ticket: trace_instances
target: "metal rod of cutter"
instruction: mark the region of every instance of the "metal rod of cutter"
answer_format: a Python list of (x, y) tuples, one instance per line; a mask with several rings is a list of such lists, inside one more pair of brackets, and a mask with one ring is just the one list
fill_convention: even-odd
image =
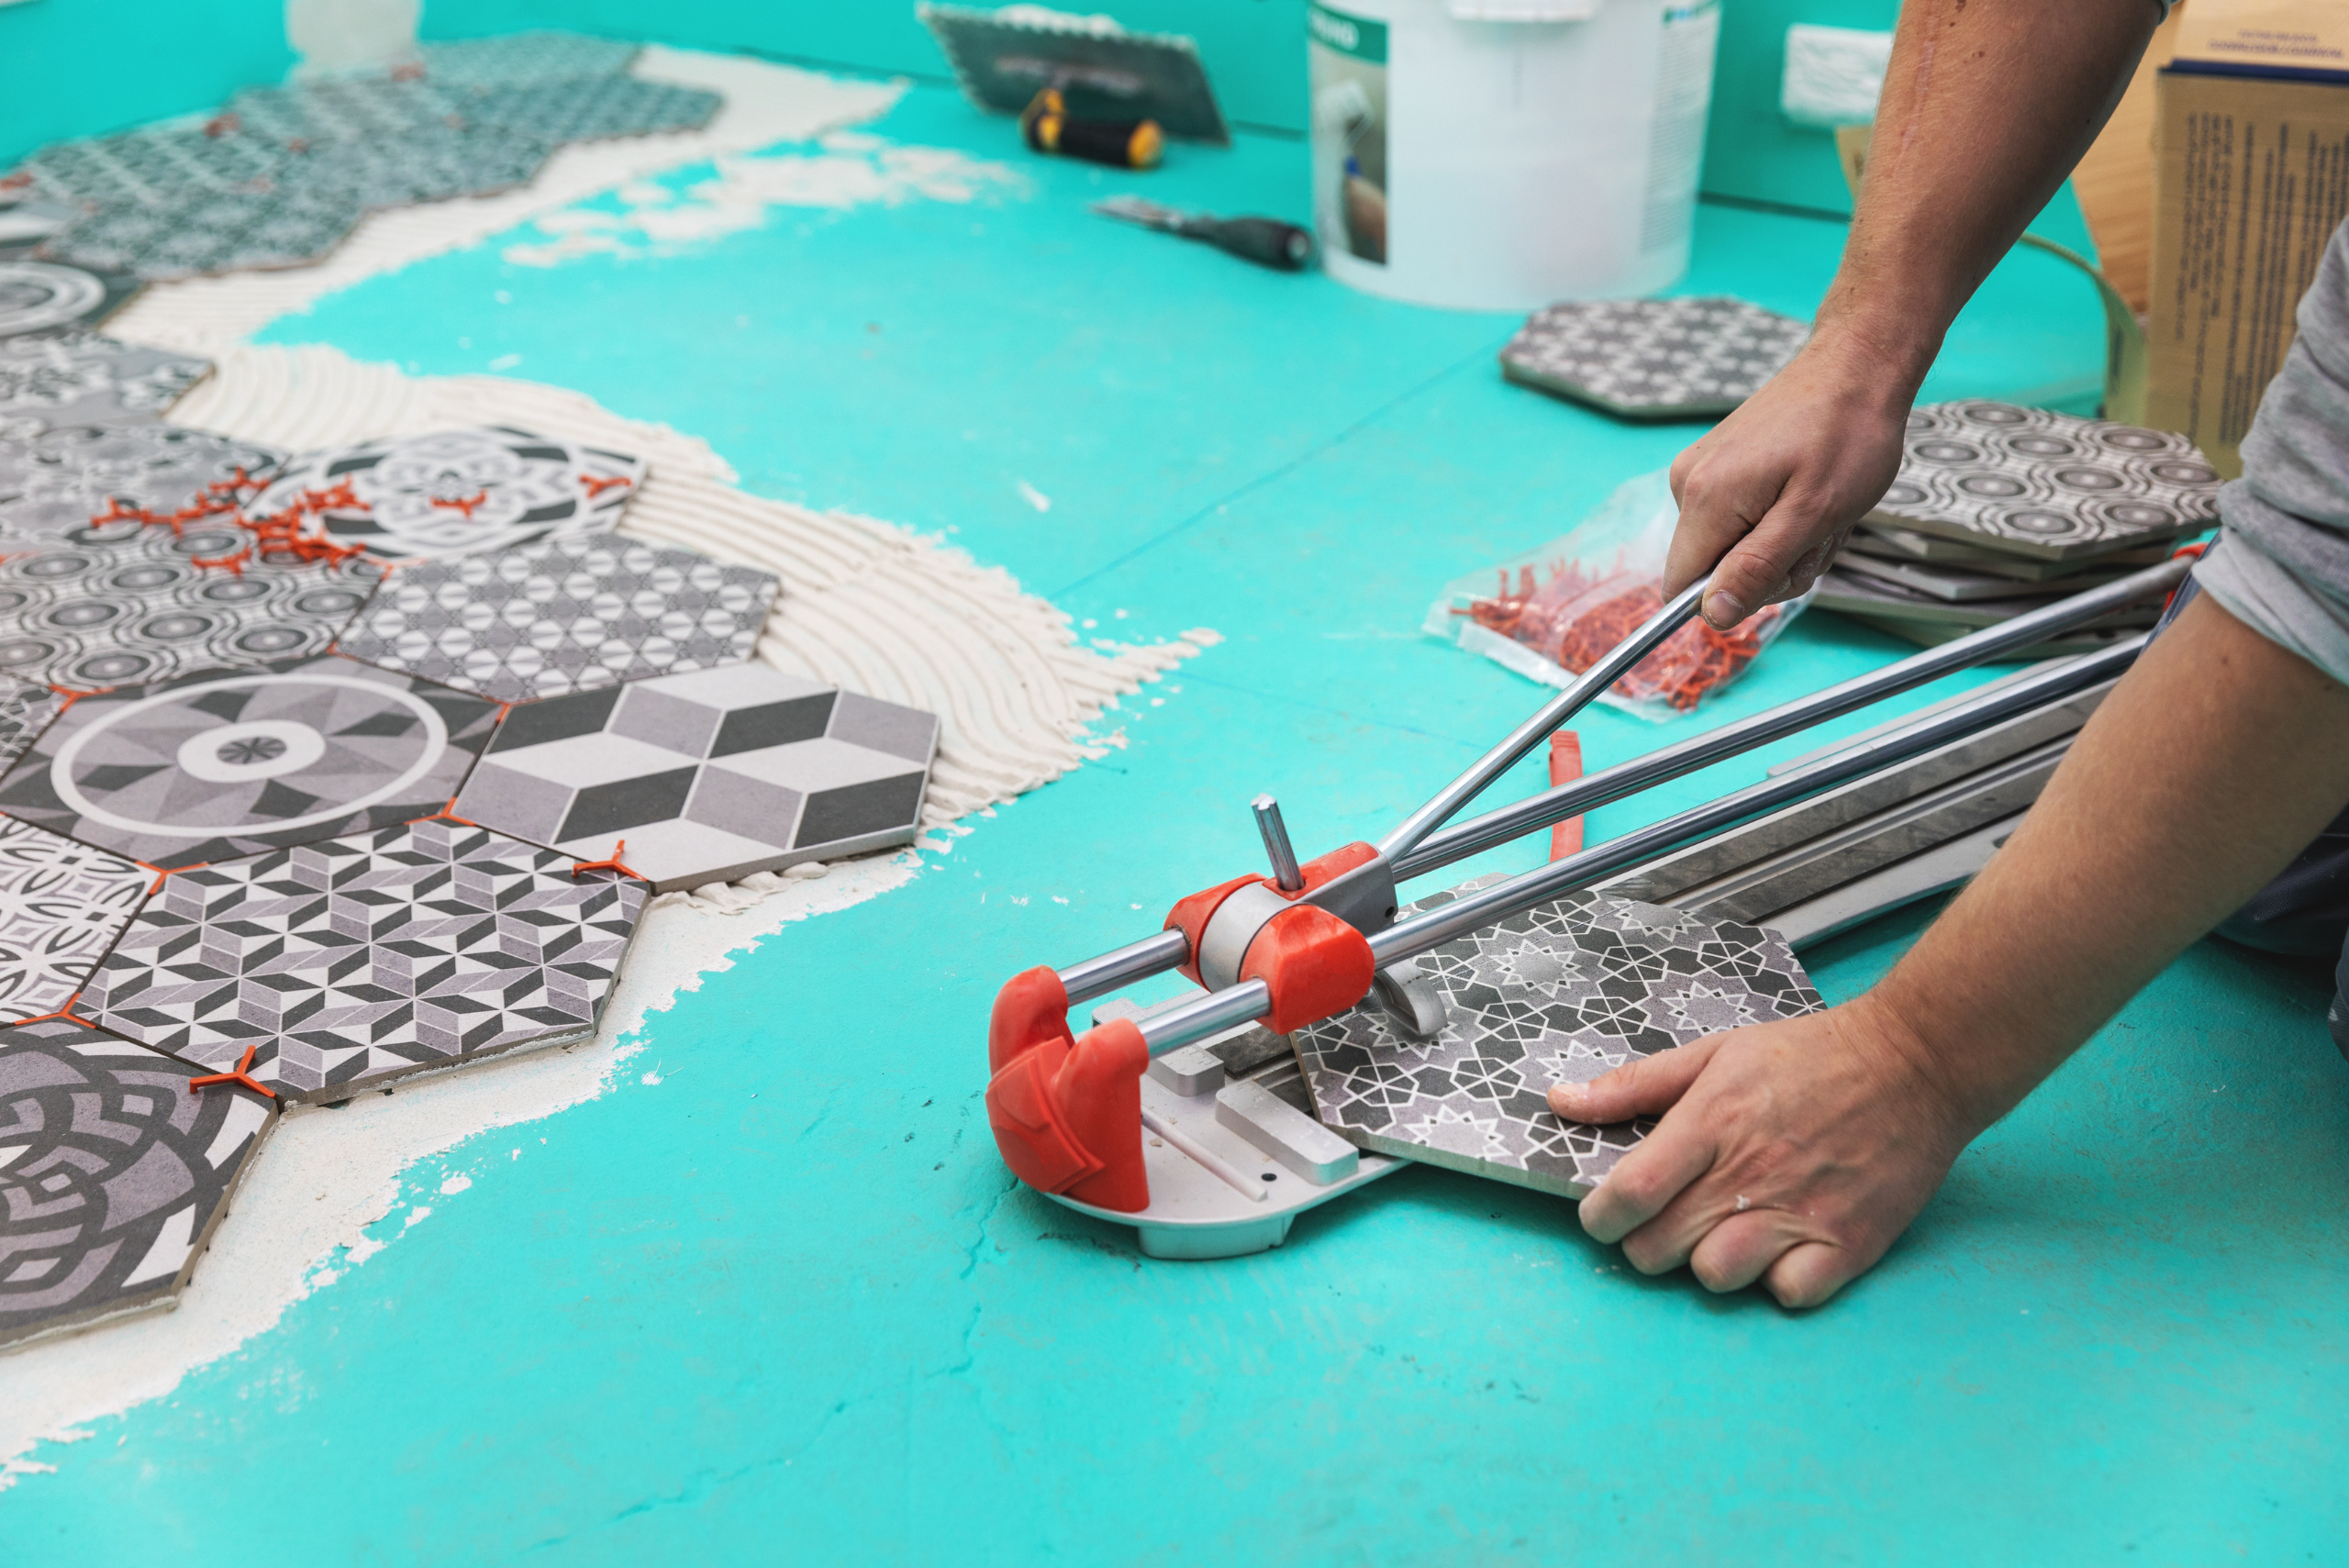
[[(1469, 892), (1431, 910), (1408, 917), (1368, 939), (1376, 967), (1386, 967), (1699, 837), (1967, 736), (1990, 724), (2108, 680), (2132, 663), (2147, 639), (2143, 634), (2110, 649), (2058, 665), (1785, 774), (1487, 887)], [(1135, 1021), (1153, 1056), (1262, 1017), (1271, 1006), (1270, 990), (1260, 981), (1250, 981)]]
[(1696, 614), (1710, 577), (1691, 584), (1586, 671), (1493, 749), (1389, 832), (1375, 847), (1391, 863), (1403, 857), (1579, 710), (1632, 668)]
[(1394, 859), (1396, 879), (1408, 879), (1867, 705), (2055, 634), (2173, 587), (2192, 567), (2191, 560), (2174, 560), (1925, 651), (1787, 704), (1542, 792), (1430, 835), (1416, 850)]
[(1179, 929), (1167, 929), (1143, 940), (1057, 972), (1071, 1005), (1108, 994), (1181, 965), (1188, 957), (1188, 940)]
[(1259, 794), (1251, 805), (1274, 874), (1275, 884), (1280, 891), (1294, 893), (1304, 889), (1303, 874), (1275, 797), (1268, 794)]

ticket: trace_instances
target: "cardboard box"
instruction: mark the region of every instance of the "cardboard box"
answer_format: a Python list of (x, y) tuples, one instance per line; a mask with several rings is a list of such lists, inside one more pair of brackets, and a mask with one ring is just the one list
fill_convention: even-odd
[[(2294, 314), (2332, 233), (2349, 212), (2349, 83), (2298, 67), (2280, 73), (2249, 68), (2231, 58), (2217, 68), (2185, 54), (2189, 37), (2182, 33), (2179, 57), (2157, 77), (2153, 279), (2145, 423), (2188, 435), (2224, 476), (2241, 473), (2240, 443), (2295, 334)], [(2315, 11), (2319, 6), (2228, 6), (2195, 0), (2185, 19), (2188, 32), (2217, 13)]]
[(2268, 75), (2282, 74), (2349, 80), (2349, 10), (2333, 0), (2194, 0), (2179, 18), (2175, 58), (2218, 71)]

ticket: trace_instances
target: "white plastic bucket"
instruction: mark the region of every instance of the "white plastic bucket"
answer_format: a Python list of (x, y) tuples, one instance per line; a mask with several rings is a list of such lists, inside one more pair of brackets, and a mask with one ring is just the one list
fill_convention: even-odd
[(1556, 300), (1642, 294), (1667, 286), (1686, 272), (1719, 24), (1718, 0), (1315, 0), (1308, 11), (1316, 218), (1327, 271), (1351, 286), (1410, 302), (1459, 308), (1530, 309)]

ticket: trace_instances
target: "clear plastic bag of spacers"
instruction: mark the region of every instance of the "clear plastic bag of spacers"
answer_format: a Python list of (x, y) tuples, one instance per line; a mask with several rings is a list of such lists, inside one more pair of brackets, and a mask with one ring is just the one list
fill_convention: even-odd
[[(1542, 683), (1563, 687), (1663, 606), (1663, 571), (1678, 513), (1664, 471), (1629, 480), (1571, 531), (1542, 547), (1452, 582), (1431, 606), (1423, 630)], [(1766, 607), (1729, 632), (1693, 619), (1610, 687), (1600, 699), (1620, 709), (1659, 721), (1695, 709), (1706, 696), (1731, 684), (1808, 605), (1807, 596)]]

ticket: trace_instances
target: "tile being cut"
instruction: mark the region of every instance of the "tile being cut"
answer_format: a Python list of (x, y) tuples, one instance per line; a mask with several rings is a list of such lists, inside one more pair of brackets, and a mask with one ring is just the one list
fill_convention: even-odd
[(1586, 301), (1557, 304), (1535, 313), (1500, 353), (1504, 374), (1511, 380), (1628, 417), (1670, 417), (1723, 414), (1735, 407), (1787, 363), (1809, 339), (1809, 325), (1724, 295), (1685, 298)]
[(143, 286), (139, 278), (118, 270), (71, 264), (21, 254), (0, 256), (0, 339), (66, 328), (96, 327)]
[(2219, 477), (2185, 436), (1994, 402), (1963, 402), (1920, 406), (1909, 416), (1899, 473), (1866, 522), (1965, 541), (2015, 555), (2064, 561), (2142, 547), (2215, 525)]
[(323, 653), (362, 606), (375, 584), (376, 569), (365, 562), (271, 564), (245, 560), (233, 572), (217, 564), (248, 550), (248, 536), (229, 526), (189, 527), (176, 536), (166, 527), (131, 523), (106, 524), (0, 559), (0, 672), (28, 682), (84, 691), (157, 682), (202, 672), (251, 667)]
[(251, 1076), (291, 1100), (332, 1100), (421, 1071), (529, 1047), (568, 1043), (592, 1036), (649, 895), (642, 882), (598, 871), (573, 875), (569, 856), (439, 817), (171, 875), (106, 960), (82, 1004), (100, 1023), (155, 1049), (223, 1072), (252, 1050)]
[(939, 726), (933, 716), (751, 663), (643, 680), (515, 706), (453, 806), (455, 815), (590, 861), (615, 855), (662, 892), (907, 842), (915, 838)]
[(349, 657), (507, 701), (550, 697), (647, 677), (748, 661), (778, 590), (775, 577), (749, 568), (720, 565), (692, 550), (599, 533), (560, 536), (512, 550), (419, 563), (400, 570), (337, 646)]
[(160, 868), (198, 865), (385, 827), (442, 810), (462, 784), (495, 724), (496, 706), (479, 698), (329, 655), (83, 695), (49, 727), (0, 784), (0, 812)]
[(237, 1084), (191, 1085), (201, 1071), (70, 1018), (0, 1027), (0, 1343), (14, 1342), (170, 1304), (185, 1283), (276, 1120), (272, 1099)]
[(156, 873), (132, 861), (93, 849), (20, 821), (0, 819), (0, 1022), (16, 1023), (61, 1012), (85, 984), (96, 964), (146, 898)]
[(153, 422), (212, 368), (212, 361), (202, 357), (122, 342), (84, 330), (0, 339), (0, 439), (24, 441), (61, 425), (91, 427)]
[[(1700, 919), (1675, 910), (1581, 891), (1446, 943), (1416, 962), (1443, 997), (1448, 1021), (1432, 1040), (1408, 1039), (1375, 1002), (1297, 1031), (1292, 1037), (1321, 1121), (1359, 1146), (1566, 1196), (1583, 1195), (1654, 1125), (1646, 1120), (1599, 1128), (1564, 1122), (1547, 1108), (1546, 1091), (1720, 1030), (1808, 1013), (1824, 1005), (1781, 938), (1753, 927)], [(1486, 878), (1419, 903), (1428, 909), (1494, 879)]]
[(253, 443), (174, 425), (153, 423), (54, 426), (21, 442), (0, 444), (0, 553), (71, 539), (116, 506), (169, 515), (187, 507), (217, 483), (273, 472), (282, 454)]
[(353, 501), (316, 514), (326, 534), (338, 542), (362, 546), (378, 559), (400, 562), (507, 549), (549, 536), (607, 530), (641, 482), (646, 465), (639, 459), (507, 427), (475, 427), (323, 450), (292, 458), (248, 511), (254, 517), (269, 517), (293, 506), (306, 493), (348, 484)]

